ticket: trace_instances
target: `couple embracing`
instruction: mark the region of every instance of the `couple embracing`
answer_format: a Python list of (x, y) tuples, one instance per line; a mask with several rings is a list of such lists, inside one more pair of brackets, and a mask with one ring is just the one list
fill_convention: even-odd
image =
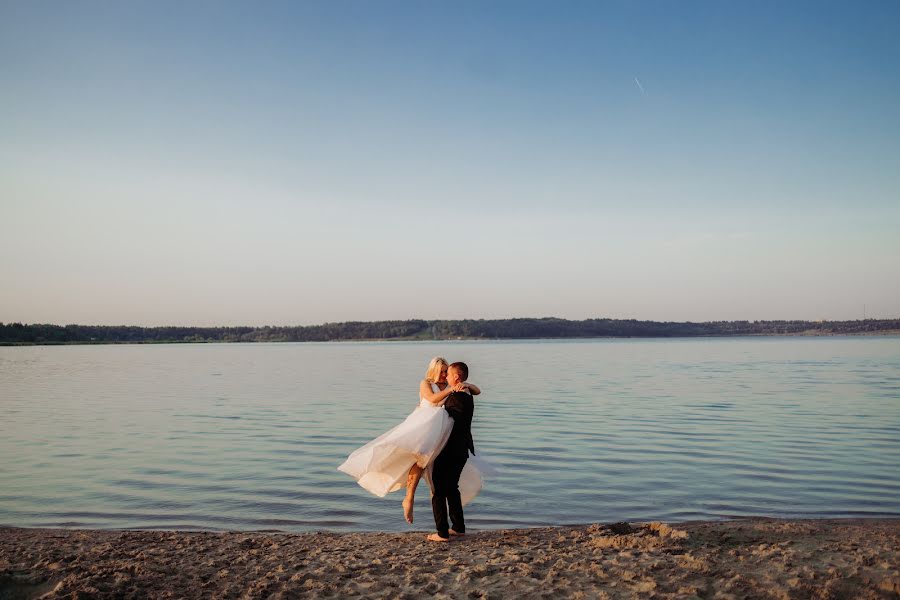
[(440, 356), (431, 360), (421, 385), (419, 406), (400, 424), (352, 453), (339, 469), (355, 478), (364, 489), (380, 497), (406, 486), (406, 495), (402, 504), (407, 522), (412, 523), (415, 491), (423, 474), (428, 480), (432, 494), (432, 506), (437, 533), (428, 536), (428, 541), (445, 542), (453, 535), (463, 535), (465, 531), (463, 507), (478, 494), (483, 484), (483, 477), (494, 470), (475, 453), (471, 429), (474, 412), (474, 396), (482, 392), (477, 386), (468, 382), (468, 366), (463, 362), (449, 363)]

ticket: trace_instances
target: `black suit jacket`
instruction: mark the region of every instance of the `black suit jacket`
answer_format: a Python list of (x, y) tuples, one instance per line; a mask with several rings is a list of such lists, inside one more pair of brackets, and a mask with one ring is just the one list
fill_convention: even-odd
[(467, 457), (470, 450), (475, 455), (474, 444), (471, 428), (474, 412), (474, 400), (471, 394), (461, 392), (453, 392), (446, 400), (444, 407), (454, 420), (454, 425), (447, 442), (441, 453), (460, 458)]

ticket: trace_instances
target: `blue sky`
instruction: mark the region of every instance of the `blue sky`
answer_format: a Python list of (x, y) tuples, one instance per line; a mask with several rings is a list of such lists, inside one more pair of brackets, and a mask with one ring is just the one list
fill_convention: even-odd
[(665, 320), (862, 318), (900, 316), (900, 7), (896, 2), (839, 3), (823, 2), (246, 2), (2, 2), (0, 6), (0, 291), (0, 321), (156, 324), (291, 324), (403, 318), (608, 317)]

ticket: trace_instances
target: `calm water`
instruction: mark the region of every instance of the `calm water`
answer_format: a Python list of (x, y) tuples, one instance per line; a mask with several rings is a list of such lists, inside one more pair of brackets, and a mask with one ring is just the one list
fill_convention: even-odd
[[(335, 468), (350, 451), (400, 421), (417, 403), (417, 384), (431, 355), (469, 362), (473, 380), (485, 389), (476, 406), (475, 447), (503, 470), (467, 509), (467, 519), (478, 528), (623, 520), (720, 518), (747, 515), (839, 517), (900, 515), (900, 337), (871, 338), (758, 338), (693, 340), (521, 342), (155, 345), (0, 348), (0, 525), (120, 528), (403, 530), (399, 492), (384, 499), (373, 498)], [(418, 529), (432, 526), (426, 485), (422, 484), (416, 509)]]

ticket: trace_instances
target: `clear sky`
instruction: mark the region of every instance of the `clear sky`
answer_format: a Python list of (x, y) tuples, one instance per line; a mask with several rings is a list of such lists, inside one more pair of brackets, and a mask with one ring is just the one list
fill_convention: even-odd
[(0, 321), (102, 324), (261, 325), (414, 318), (603, 317), (662, 320), (775, 319), (852, 319), (900, 316), (900, 6), (899, 2), (636, 2), (436, 2), (0, 1)]

